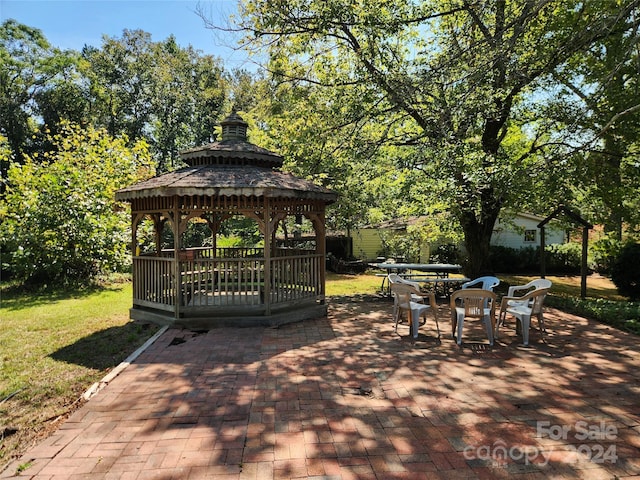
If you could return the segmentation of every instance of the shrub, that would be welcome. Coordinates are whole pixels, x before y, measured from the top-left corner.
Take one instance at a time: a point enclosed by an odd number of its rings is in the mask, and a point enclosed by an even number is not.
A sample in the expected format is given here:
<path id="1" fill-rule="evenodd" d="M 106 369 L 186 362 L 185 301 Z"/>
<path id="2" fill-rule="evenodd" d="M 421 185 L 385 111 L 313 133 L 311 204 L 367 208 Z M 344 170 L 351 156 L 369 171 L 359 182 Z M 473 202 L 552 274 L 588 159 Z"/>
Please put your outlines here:
<path id="1" fill-rule="evenodd" d="M 4 208 L 0 209 L 0 238 L 5 262 L 17 281 L 34 284 L 55 284 L 59 285 L 83 283 L 97 275 L 124 270 L 129 262 L 130 216 L 124 208 L 116 206 L 114 198 L 116 190 L 149 175 L 149 159 L 146 144 L 140 143 L 128 148 L 126 138 L 112 139 L 105 132 L 66 125 L 61 134 L 50 139 L 56 150 L 38 156 L 28 157 L 23 164 L 12 163 L 8 171 Z"/>
<path id="2" fill-rule="evenodd" d="M 526 273 L 539 271 L 539 258 L 538 249 L 531 247 L 527 247 L 519 249 L 501 246 L 492 246 L 490 255 L 493 268 L 495 272 L 510 273 Z"/>
<path id="3" fill-rule="evenodd" d="M 629 297 L 631 301 L 640 300 L 640 244 L 639 243 L 628 244 L 622 248 L 618 256 L 611 269 L 611 278 L 621 295 Z"/>
<path id="4" fill-rule="evenodd" d="M 548 245 L 545 250 L 546 254 L 546 267 L 547 271 L 559 274 L 575 274 L 580 273 L 582 253 L 582 245 L 579 243 L 573 242 L 569 243 Z"/>
<path id="5" fill-rule="evenodd" d="M 604 236 L 590 245 L 590 264 L 595 271 L 602 274 L 610 274 L 612 266 L 619 254 L 623 245 L 622 242 L 611 236 Z"/>
<path id="6" fill-rule="evenodd" d="M 430 263 L 442 263 L 457 264 L 463 261 L 462 255 L 457 246 L 453 244 L 444 244 L 437 246 L 430 256 Z"/>
<path id="7" fill-rule="evenodd" d="M 501 246 L 492 246 L 490 255 L 494 271 L 504 273 L 536 273 L 540 271 L 540 252 L 539 247 L 526 247 L 518 249 Z M 570 243 L 566 244 L 556 244 L 547 246 L 545 252 L 545 264 L 547 273 L 554 274 L 574 274 L 580 272 L 581 258 L 581 245 L 576 243 Z"/>

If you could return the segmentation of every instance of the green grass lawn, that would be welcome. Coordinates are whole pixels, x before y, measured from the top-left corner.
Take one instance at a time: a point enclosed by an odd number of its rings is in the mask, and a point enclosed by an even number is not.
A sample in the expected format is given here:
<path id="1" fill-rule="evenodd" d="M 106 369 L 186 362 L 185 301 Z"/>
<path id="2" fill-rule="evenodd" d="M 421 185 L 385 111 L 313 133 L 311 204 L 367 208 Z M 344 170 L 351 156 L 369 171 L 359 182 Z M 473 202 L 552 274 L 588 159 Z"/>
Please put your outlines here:
<path id="1" fill-rule="evenodd" d="M 36 294 L 12 290 L 3 292 L 0 307 L 0 469 L 35 440 L 56 428 L 60 423 L 81 401 L 82 394 L 94 383 L 103 377 L 154 334 L 160 328 L 129 321 L 129 311 L 132 301 L 131 283 L 119 283 L 105 288 L 85 291 Z M 372 273 L 360 275 L 339 275 L 328 272 L 326 287 L 328 297 L 379 294 L 382 279 Z M 590 277 L 588 284 L 588 295 L 623 306 L 629 304 L 621 299 L 608 279 Z M 576 277 L 549 277 L 554 283 L 552 291 L 555 295 L 580 296 L 580 279 Z M 503 284 L 523 284 L 533 277 L 501 277 Z"/>
<path id="2" fill-rule="evenodd" d="M 346 296 L 358 294 L 374 294 L 379 293 L 382 279 L 372 274 L 349 275 L 343 274 L 336 274 L 328 271 L 326 282 L 326 296 Z"/>
<path id="3" fill-rule="evenodd" d="M 615 285 L 608 278 L 596 275 L 592 275 L 587 278 L 587 298 L 596 298 L 617 301 L 625 301 L 626 299 L 618 294 Z M 556 296 L 560 295 L 580 297 L 581 280 L 581 276 L 547 276 L 546 278 L 553 282 L 551 293 Z M 539 277 L 533 276 L 526 276 L 500 275 L 501 283 L 511 285 L 521 285 Z"/>
<path id="4" fill-rule="evenodd" d="M 0 467 L 32 440 L 57 425 L 79 400 L 84 391 L 122 361 L 156 331 L 158 327 L 130 322 L 129 317 L 132 295 L 130 282 L 94 291 L 50 294 L 3 293 L 0 311 Z"/>
<path id="5" fill-rule="evenodd" d="M 327 275 L 326 292 L 328 296 L 336 295 L 375 294 L 380 292 L 382 278 L 372 273 L 357 275 L 340 275 L 329 272 Z M 616 288 L 608 278 L 599 276 L 590 276 L 587 280 L 587 297 L 617 301 L 625 301 L 625 298 L 618 295 Z M 580 288 L 581 278 L 577 276 L 547 276 L 553 283 L 552 291 L 553 295 L 580 296 Z M 505 294 L 509 285 L 522 285 L 537 277 L 533 276 L 499 275 L 502 284 L 497 288 L 498 294 Z"/>

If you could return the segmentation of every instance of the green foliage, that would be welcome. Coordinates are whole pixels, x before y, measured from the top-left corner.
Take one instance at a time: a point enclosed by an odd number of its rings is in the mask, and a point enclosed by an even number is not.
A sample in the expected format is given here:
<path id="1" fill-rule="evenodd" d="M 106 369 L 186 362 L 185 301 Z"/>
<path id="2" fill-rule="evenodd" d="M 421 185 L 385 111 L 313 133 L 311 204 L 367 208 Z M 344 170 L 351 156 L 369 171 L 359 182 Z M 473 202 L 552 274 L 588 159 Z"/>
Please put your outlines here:
<path id="1" fill-rule="evenodd" d="M 640 300 L 640 243 L 631 243 L 626 245 L 621 249 L 620 253 L 612 266 L 611 273 L 611 279 L 616 286 L 620 294 L 629 297 L 631 301 Z"/>
<path id="2" fill-rule="evenodd" d="M 94 125 L 106 128 L 112 136 L 124 134 L 132 140 L 144 138 L 149 144 L 161 172 L 179 167 L 178 151 L 212 141 L 215 122 L 220 119 L 227 95 L 227 85 L 222 67 L 212 56 L 202 54 L 190 47 L 180 47 L 172 35 L 162 42 L 152 42 L 150 34 L 141 30 L 125 30 L 121 38 L 105 37 L 101 48 L 87 48 L 83 51 L 84 71 L 89 85 L 90 95 L 94 100 Z"/>
<path id="3" fill-rule="evenodd" d="M 560 84 L 555 101 L 561 116 L 566 123 L 573 126 L 575 136 L 590 139 L 588 154 L 582 156 L 581 168 L 577 173 L 587 179 L 586 185 L 573 189 L 595 223 L 602 224 L 605 232 L 618 240 L 622 240 L 624 228 L 637 228 L 640 224 L 640 198 L 637 194 L 640 188 L 640 170 L 638 160 L 638 139 L 640 135 L 640 110 L 637 99 L 640 94 L 640 85 L 638 74 L 639 53 L 636 17 L 634 33 L 627 33 L 624 28 L 615 28 L 602 41 L 599 49 L 590 49 L 573 58 L 570 64 L 557 78 Z M 620 3 L 602 2 L 602 15 L 613 17 L 619 12 Z"/>
<path id="4" fill-rule="evenodd" d="M 572 274 L 579 273 L 581 268 L 582 248 L 581 243 L 570 242 L 568 243 L 547 245 L 545 248 L 545 264 L 548 271 L 557 273 Z"/>
<path id="5" fill-rule="evenodd" d="M 634 27 L 635 1 L 619 2 L 613 10 L 608 3 L 567 0 L 534 3 L 511 0 L 505 1 L 463 2 L 453 8 L 449 2 L 392 0 L 348 3 L 339 0 L 272 2 L 244 0 L 237 21 L 248 45 L 268 50 L 275 85 L 280 88 L 289 81 L 288 101 L 279 105 L 278 112 L 290 112 L 289 145 L 298 142 L 297 152 L 313 151 L 299 157 L 308 173 L 333 156 L 329 175 L 345 198 L 341 215 L 359 216 L 371 209 L 392 216 L 405 208 L 425 214 L 428 205 L 440 203 L 454 215 L 465 236 L 471 275 L 489 268 L 489 243 L 492 230 L 502 208 L 548 207 L 572 196 L 580 158 L 572 153 L 580 140 L 558 114 L 541 116 L 535 105 L 544 104 L 557 86 L 557 79 L 580 53 L 601 51 L 602 43 L 609 35 L 630 32 Z M 373 195 L 375 183 L 383 195 Z"/>
<path id="6" fill-rule="evenodd" d="M 591 266 L 597 272 L 603 274 L 609 274 L 613 264 L 619 255 L 624 243 L 614 237 L 616 235 L 605 235 L 605 236 L 597 240 L 589 245 L 589 251 Z"/>
<path id="7" fill-rule="evenodd" d="M 430 259 L 430 263 L 438 263 L 461 264 L 464 262 L 462 255 L 457 245 L 453 244 L 442 244 L 437 247 L 431 254 Z"/>
<path id="8" fill-rule="evenodd" d="M 200 222 L 190 221 L 187 225 L 186 231 L 184 232 L 182 240 L 182 248 L 201 247 L 212 246 L 212 233 L 206 222 Z M 166 244 L 167 248 L 173 249 L 173 235 L 171 235 L 171 243 Z M 168 227 L 165 231 L 171 231 Z"/>
<path id="9" fill-rule="evenodd" d="M 150 175 L 150 160 L 146 145 L 142 141 L 130 148 L 126 146 L 127 138 L 112 139 L 105 131 L 90 129 L 83 130 L 70 124 L 64 127 L 62 133 L 49 138 L 56 150 L 41 156 L 27 157 L 24 164 L 13 163 L 9 169 L 6 195 L 1 212 L 0 238 L 5 252 L 10 252 L 2 257 L 17 280 L 39 284 L 62 284 L 85 282 L 99 274 L 123 269 L 127 266 L 130 240 L 130 218 L 125 209 L 114 204 L 114 195 L 116 190 Z"/>
<path id="10" fill-rule="evenodd" d="M 368 145 L 366 138 L 373 137 L 376 126 L 366 124 L 359 127 L 360 135 L 355 130 L 344 130 L 339 127 L 345 116 L 355 118 L 355 92 L 348 88 L 340 92 L 343 101 L 338 102 L 326 97 L 327 91 L 302 85 L 294 86 L 280 82 L 276 79 L 272 82 L 260 84 L 260 102 L 253 110 L 244 114 L 250 125 L 265 127 L 264 132 L 252 127 L 251 141 L 282 154 L 285 159 L 285 170 L 331 189 L 339 194 L 339 200 L 327 211 L 327 226 L 335 231 L 369 223 L 369 210 L 373 205 L 384 206 L 386 215 L 391 216 L 396 212 L 390 211 L 388 199 L 392 194 L 393 187 L 387 182 L 387 195 L 379 193 L 377 179 L 384 178 L 391 167 L 386 155 L 373 156 L 379 153 L 375 147 Z"/>
<path id="11" fill-rule="evenodd" d="M 595 319 L 615 327 L 635 334 L 640 336 L 640 303 L 624 302 L 601 299 L 581 299 L 575 296 L 565 296 L 549 295 L 546 300 L 546 304 L 566 312 Z"/>
<path id="12" fill-rule="evenodd" d="M 540 269 L 540 260 L 539 249 L 534 247 L 526 247 L 518 249 L 501 246 L 491 246 L 491 260 L 496 272 L 505 273 L 527 273 L 538 272 Z"/>
<path id="13" fill-rule="evenodd" d="M 191 47 L 179 47 L 173 35 L 160 42 L 152 42 L 150 34 L 140 30 L 125 30 L 121 38 L 104 37 L 102 47 L 86 46 L 82 52 L 59 50 L 51 45 L 40 30 L 7 19 L 0 27 L 0 130 L 8 139 L 15 160 L 21 161 L 23 156 L 52 149 L 48 133 L 59 133 L 64 121 L 106 129 L 112 137 L 126 135 L 131 145 L 145 138 L 161 172 L 179 166 L 178 154 L 180 150 L 212 141 L 216 122 L 220 120 L 229 102 L 229 90 L 234 85 L 216 57 L 202 54 Z M 1 167 L 4 174 L 9 164 L 5 162 Z M 244 78 L 238 89 L 248 84 Z"/>
<path id="14" fill-rule="evenodd" d="M 220 227 L 216 241 L 217 247 L 252 247 L 262 243 L 262 238 L 257 223 L 252 219 L 242 216 L 234 216 L 225 220 Z M 207 222 L 203 219 L 190 219 L 181 240 L 181 248 L 209 247 L 213 245 L 212 232 Z M 155 250 L 154 238 L 155 234 L 151 223 L 141 223 L 142 228 L 138 229 L 138 239 L 144 252 L 150 252 Z M 174 238 L 173 233 L 169 225 L 165 222 L 161 236 L 161 249 L 174 249 Z"/>
<path id="15" fill-rule="evenodd" d="M 382 242 L 382 249 L 377 255 L 397 258 L 402 257 L 411 262 L 428 261 L 425 257 L 428 249 L 432 245 L 450 245 L 460 243 L 460 233 L 454 229 L 449 215 L 441 214 L 435 214 L 421 217 L 412 221 L 407 220 L 407 228 L 398 231 L 385 229 L 379 231 Z M 437 255 L 438 259 L 448 256 L 457 260 L 449 263 L 458 263 L 461 259 L 456 247 L 451 248 L 457 252 L 449 251 L 445 252 L 446 247 L 442 247 Z M 438 260 L 446 263 L 444 260 Z"/>
<path id="16" fill-rule="evenodd" d="M 219 234 L 226 237 L 240 239 L 240 243 L 233 246 L 242 246 L 249 247 L 257 245 L 262 239 L 257 222 L 250 218 L 242 216 L 234 216 L 227 219 L 223 222 L 219 231 Z"/>
<path id="17" fill-rule="evenodd" d="M 501 246 L 491 246 L 492 263 L 496 272 L 505 273 L 515 273 L 519 274 L 532 273 L 540 272 L 540 251 L 539 247 L 526 247 L 518 249 Z M 568 243 L 564 244 L 556 244 L 548 245 L 545 249 L 545 263 L 546 271 L 550 274 L 575 274 L 580 272 L 581 260 L 581 245 L 576 243 Z"/>
<path id="18" fill-rule="evenodd" d="M 219 236 L 217 240 L 217 244 L 218 248 L 225 248 L 244 247 L 248 246 L 243 238 L 236 236 Z"/>
<path id="19" fill-rule="evenodd" d="M 380 231 L 380 235 L 382 243 L 382 250 L 376 253 L 380 256 L 389 257 L 402 260 L 409 263 L 418 262 L 420 251 L 421 239 L 419 234 L 412 234 L 408 232 L 396 233 L 394 232 Z"/>
<path id="20" fill-rule="evenodd" d="M 0 133 L 6 136 L 14 158 L 20 162 L 23 154 L 32 152 L 37 148 L 38 128 L 33 120 L 37 117 L 49 118 L 49 113 L 41 109 L 38 100 L 48 97 L 53 101 L 53 96 L 48 93 L 62 85 L 70 85 L 77 60 L 75 53 L 60 50 L 51 46 L 40 30 L 23 25 L 9 18 L 0 25 Z M 81 103 L 79 97 L 67 96 L 63 98 L 69 108 L 76 109 L 75 105 Z M 9 164 L 5 162 L 0 165 L 3 176 Z"/>

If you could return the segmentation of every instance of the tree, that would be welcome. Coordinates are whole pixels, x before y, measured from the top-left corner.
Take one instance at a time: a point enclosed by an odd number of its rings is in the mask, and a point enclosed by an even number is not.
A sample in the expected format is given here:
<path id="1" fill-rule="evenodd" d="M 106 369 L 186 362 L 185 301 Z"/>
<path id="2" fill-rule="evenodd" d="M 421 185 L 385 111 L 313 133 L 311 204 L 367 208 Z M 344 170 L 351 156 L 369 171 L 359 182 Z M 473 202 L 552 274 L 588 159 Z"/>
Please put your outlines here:
<path id="1" fill-rule="evenodd" d="M 222 119 L 222 112 L 226 110 L 229 99 L 229 86 L 225 76 L 225 71 L 219 60 L 209 55 L 199 56 L 194 64 L 192 73 L 196 98 L 190 118 L 190 127 L 193 132 L 191 143 L 188 147 L 205 144 L 214 141 L 216 124 Z"/>
<path id="2" fill-rule="evenodd" d="M 227 95 L 226 84 L 223 79 L 223 69 L 214 57 L 200 54 L 191 47 L 183 48 L 177 44 L 175 38 L 171 36 L 161 42 L 153 42 L 150 34 L 141 30 L 124 30 L 122 38 L 105 37 L 101 49 L 85 47 L 83 54 L 88 66 L 86 73 L 89 79 L 96 125 L 106 128 L 112 136 L 124 134 L 131 140 L 143 138 L 147 140 L 158 165 L 159 171 L 171 170 L 177 166 L 178 152 L 183 149 L 211 139 L 215 123 L 224 107 Z"/>
<path id="3" fill-rule="evenodd" d="M 211 141 L 214 131 L 214 125 L 225 105 L 226 95 L 226 83 L 223 78 L 223 70 L 212 56 L 201 56 L 192 47 L 180 48 L 172 36 L 162 42 L 154 44 L 154 66 L 152 72 L 154 80 L 152 92 L 151 116 L 153 120 L 151 125 L 149 137 L 158 156 L 158 166 L 160 171 L 175 169 L 180 150 Z"/>
<path id="4" fill-rule="evenodd" d="M 8 185 L 4 201 L 0 210 L 0 235 L 4 262 L 8 256 L 10 269 L 17 279 L 27 283 L 61 285 L 86 281 L 98 274 L 122 270 L 127 263 L 130 240 L 130 219 L 124 207 L 114 208 L 113 198 L 116 190 L 152 175 L 150 159 L 145 142 L 138 142 L 132 147 L 128 147 L 126 138 L 111 138 L 105 130 L 85 129 L 67 123 L 60 133 L 48 140 L 55 146 L 55 151 L 32 157 L 27 156 L 22 164 L 13 162 L 8 171 Z"/>
<path id="5" fill-rule="evenodd" d="M 528 105 L 545 100 L 546 90 L 554 85 L 548 81 L 576 56 L 599 45 L 611 35 L 632 31 L 638 21 L 638 1 L 626 0 L 613 10 L 606 1 L 581 2 L 573 0 L 539 1 L 492 0 L 484 2 L 458 1 L 384 1 L 345 2 L 340 0 L 295 0 L 268 2 L 244 0 L 236 28 L 246 34 L 245 43 L 270 52 L 268 69 L 278 81 L 287 80 L 299 85 L 304 83 L 330 89 L 338 102 L 353 102 L 350 113 L 361 107 L 370 122 L 381 126 L 378 142 L 407 148 L 403 164 L 425 173 L 422 182 L 438 179 L 427 191 L 445 203 L 461 224 L 469 257 L 468 276 L 490 271 L 489 243 L 494 225 L 503 207 L 517 207 L 528 202 L 533 192 L 541 196 L 540 186 L 562 184 L 558 179 L 567 166 L 567 152 L 571 147 L 558 130 L 549 130 L 553 123 L 529 116 Z M 342 98 L 338 95 L 352 88 L 359 94 Z M 356 123 L 347 116 L 342 123 L 350 128 Z M 562 190 L 547 194 L 561 201 Z"/>
<path id="6" fill-rule="evenodd" d="M 258 100 L 250 111 L 243 114 L 254 128 L 250 129 L 252 142 L 278 152 L 285 158 L 284 169 L 294 174 L 323 185 L 339 193 L 339 200 L 327 213 L 327 224 L 330 229 L 348 229 L 367 220 L 372 213 L 368 206 L 385 202 L 379 195 L 380 191 L 369 183 L 384 175 L 393 165 L 383 162 L 382 155 L 378 155 L 375 163 L 366 162 L 376 147 L 364 140 L 364 131 L 357 136 L 358 124 L 348 131 L 341 128 L 346 112 L 341 109 L 351 107 L 350 102 L 333 102 L 326 98 L 326 92 L 313 86 L 294 85 L 266 80 L 256 83 Z M 391 192 L 388 184 L 384 192 Z"/>
<path id="7" fill-rule="evenodd" d="M 99 126 L 105 127 L 111 136 L 125 134 L 130 139 L 144 138 L 145 130 L 150 121 L 153 83 L 153 69 L 154 63 L 153 46 L 150 34 L 141 30 L 124 30 L 122 39 L 103 37 L 102 49 L 86 46 L 83 50 L 82 54 L 87 63 L 86 73 L 90 82 L 91 97 L 95 99 L 92 112 Z"/>
<path id="8" fill-rule="evenodd" d="M 237 111 L 247 111 L 257 106 L 260 102 L 259 94 L 260 90 L 260 85 L 264 80 L 259 73 L 252 73 L 243 69 L 233 69 L 228 76 L 228 80 L 232 106 Z"/>
<path id="9" fill-rule="evenodd" d="M 51 96 L 51 90 L 55 88 L 70 88 L 78 57 L 72 52 L 60 50 L 51 46 L 40 30 L 32 28 L 10 19 L 0 25 L 0 133 L 6 137 L 11 148 L 13 158 L 20 161 L 23 155 L 35 150 L 39 147 L 33 144 L 33 137 L 38 131 L 38 125 L 35 119 L 42 116 L 49 117 L 48 113 L 51 109 L 41 109 L 44 99 Z M 0 173 L 4 178 L 8 164 L 4 162 Z M 76 97 L 74 107 L 67 103 L 72 110 L 79 102 Z M 66 97 L 66 102 L 70 102 L 71 97 Z"/>
<path id="10" fill-rule="evenodd" d="M 591 49 L 578 56 L 568 70 L 556 74 L 562 86 L 556 102 L 566 115 L 566 123 L 574 125 L 579 136 L 590 139 L 585 145 L 583 157 L 584 174 L 593 181 L 579 189 L 579 194 L 595 222 L 603 224 L 605 233 L 618 241 L 622 241 L 623 225 L 632 230 L 640 227 L 640 199 L 637 194 L 640 188 L 640 170 L 638 166 L 638 138 L 640 134 L 640 85 L 639 78 L 640 46 L 637 24 L 632 31 L 618 32 L 607 37 L 598 48 Z"/>

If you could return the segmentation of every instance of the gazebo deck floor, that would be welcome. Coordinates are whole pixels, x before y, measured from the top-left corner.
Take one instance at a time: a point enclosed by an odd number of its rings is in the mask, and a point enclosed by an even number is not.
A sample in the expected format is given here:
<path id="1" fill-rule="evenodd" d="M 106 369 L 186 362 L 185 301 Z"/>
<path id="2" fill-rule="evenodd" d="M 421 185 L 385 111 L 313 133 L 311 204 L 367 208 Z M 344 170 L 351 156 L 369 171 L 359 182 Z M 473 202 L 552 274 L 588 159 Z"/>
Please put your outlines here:
<path id="1" fill-rule="evenodd" d="M 187 305 L 188 307 L 199 306 L 220 306 L 251 305 L 261 305 L 261 296 L 259 292 L 241 292 L 236 294 L 230 293 L 209 292 L 207 293 L 197 293 L 192 296 Z"/>

